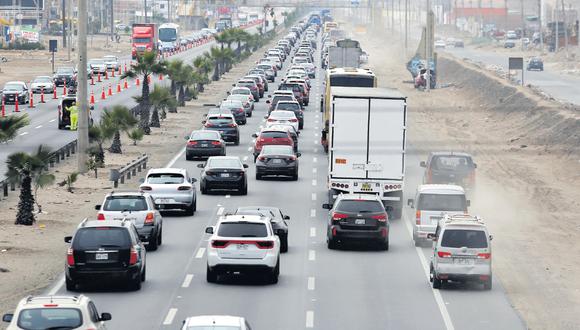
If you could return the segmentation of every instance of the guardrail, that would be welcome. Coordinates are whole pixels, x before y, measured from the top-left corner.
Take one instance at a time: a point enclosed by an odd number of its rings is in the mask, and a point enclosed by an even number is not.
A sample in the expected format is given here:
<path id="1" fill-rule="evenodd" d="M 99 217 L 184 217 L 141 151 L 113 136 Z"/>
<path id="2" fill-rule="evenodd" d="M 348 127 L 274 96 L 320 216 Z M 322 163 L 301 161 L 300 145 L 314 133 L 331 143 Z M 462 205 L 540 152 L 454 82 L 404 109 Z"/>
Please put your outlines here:
<path id="1" fill-rule="evenodd" d="M 131 162 L 126 165 L 120 169 L 111 169 L 109 179 L 114 182 L 114 188 L 118 188 L 119 182 L 124 185 L 125 179 L 129 180 L 132 177 L 137 175 L 137 172 L 140 172 L 147 167 L 148 155 L 144 154 L 142 156 Z"/>

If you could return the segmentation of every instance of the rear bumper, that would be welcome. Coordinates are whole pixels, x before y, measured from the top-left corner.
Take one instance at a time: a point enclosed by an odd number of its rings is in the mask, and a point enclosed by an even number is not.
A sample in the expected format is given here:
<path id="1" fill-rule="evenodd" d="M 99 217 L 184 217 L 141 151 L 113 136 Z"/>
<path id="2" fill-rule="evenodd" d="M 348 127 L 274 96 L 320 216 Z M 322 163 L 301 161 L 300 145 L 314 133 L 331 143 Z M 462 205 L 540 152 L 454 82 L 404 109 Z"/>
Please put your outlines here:
<path id="1" fill-rule="evenodd" d="M 272 167 L 274 166 L 260 166 L 256 165 L 256 172 L 257 174 L 266 175 L 292 175 L 296 174 L 298 169 L 296 165 L 286 166 Z"/>
<path id="2" fill-rule="evenodd" d="M 156 238 L 152 236 L 155 234 L 155 226 L 145 226 L 141 228 L 137 228 L 137 232 L 141 241 L 149 243 L 152 240 Z"/>
<path id="3" fill-rule="evenodd" d="M 125 280 L 134 279 L 140 276 L 140 269 L 142 265 L 138 264 L 124 269 L 99 269 L 79 270 L 74 268 L 67 267 L 65 272 L 66 276 L 69 280 L 78 281 L 85 281 L 101 279 L 106 278 L 104 279 Z"/>
<path id="4" fill-rule="evenodd" d="M 193 148 L 187 147 L 186 149 L 186 153 L 187 157 L 206 156 L 217 156 L 222 155 L 223 151 L 222 148 Z"/>
<path id="5" fill-rule="evenodd" d="M 338 226 L 333 225 L 329 227 L 328 234 L 328 238 L 330 239 L 360 241 L 377 241 L 384 242 L 388 241 L 388 227 L 380 227 L 375 230 L 360 230 L 342 229 Z"/>
<path id="6" fill-rule="evenodd" d="M 154 202 L 162 208 L 165 209 L 174 209 L 187 208 L 193 203 L 194 199 L 194 194 L 192 193 L 189 195 L 152 195 Z M 169 199 L 173 201 L 165 203 L 159 199 Z"/>
<path id="7" fill-rule="evenodd" d="M 271 250 L 263 259 L 227 259 L 219 257 L 216 251 L 209 249 L 208 252 L 208 266 L 214 270 L 227 271 L 237 271 L 241 272 L 246 271 L 259 271 L 272 270 L 276 265 L 278 261 L 278 255 Z"/>
<path id="8" fill-rule="evenodd" d="M 244 185 L 245 181 L 243 177 L 240 177 L 233 179 L 224 180 L 205 177 L 205 189 L 225 189 L 229 190 L 236 189 L 242 189 Z"/>

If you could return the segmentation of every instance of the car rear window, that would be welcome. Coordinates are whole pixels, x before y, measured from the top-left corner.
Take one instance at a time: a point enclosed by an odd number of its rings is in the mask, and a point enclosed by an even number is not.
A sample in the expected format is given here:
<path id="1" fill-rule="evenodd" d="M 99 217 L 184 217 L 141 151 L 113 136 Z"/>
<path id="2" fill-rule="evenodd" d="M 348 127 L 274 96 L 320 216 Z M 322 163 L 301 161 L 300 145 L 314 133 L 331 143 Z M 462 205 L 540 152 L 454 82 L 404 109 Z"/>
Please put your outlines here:
<path id="1" fill-rule="evenodd" d="M 17 323 L 18 327 L 27 330 L 52 329 L 72 329 L 80 327 L 83 323 L 82 314 L 80 310 L 75 308 L 32 308 L 30 309 L 24 309 L 20 311 Z"/>
<path id="2" fill-rule="evenodd" d="M 103 207 L 103 211 L 144 211 L 148 209 L 145 197 L 141 196 L 112 196 L 107 198 Z"/>
<path id="3" fill-rule="evenodd" d="M 277 106 L 277 110 L 300 110 L 300 108 L 299 104 L 295 103 L 278 103 Z"/>
<path id="4" fill-rule="evenodd" d="M 195 132 L 191 134 L 190 139 L 193 140 L 215 140 L 219 139 L 219 134 L 215 132 L 203 131 L 201 132 Z"/>
<path id="5" fill-rule="evenodd" d="M 292 146 L 281 146 L 265 145 L 267 146 L 263 146 L 261 153 L 263 155 L 294 155 Z"/>
<path id="6" fill-rule="evenodd" d="M 104 246 L 115 247 L 125 247 L 131 245 L 130 237 L 127 229 L 123 227 L 112 227 L 104 226 L 102 227 L 97 227 L 81 228 L 75 233 L 73 244 L 73 249 L 97 249 Z"/>
<path id="7" fill-rule="evenodd" d="M 381 202 L 377 201 L 363 200 L 341 200 L 336 207 L 335 210 L 340 212 L 357 213 L 369 213 L 386 212 Z"/>
<path id="8" fill-rule="evenodd" d="M 237 168 L 235 169 L 241 168 L 241 165 L 239 160 L 235 159 L 213 158 L 215 159 L 210 159 L 208 162 L 208 166 L 211 168 Z"/>
<path id="9" fill-rule="evenodd" d="M 269 131 L 267 132 L 263 132 L 259 135 L 263 138 L 288 138 L 288 134 L 284 132 L 274 131 Z"/>
<path id="10" fill-rule="evenodd" d="M 279 90 L 289 90 L 295 92 L 301 92 L 300 86 L 296 85 L 283 84 L 279 86 Z"/>
<path id="11" fill-rule="evenodd" d="M 236 222 L 226 222 L 219 225 L 218 236 L 225 237 L 267 237 L 268 234 L 266 225 L 262 223 Z"/>
<path id="12" fill-rule="evenodd" d="M 445 247 L 456 248 L 460 248 L 464 247 L 471 248 L 488 248 L 486 233 L 482 230 L 449 229 L 444 231 L 443 236 L 441 240 L 441 246 Z"/>
<path id="13" fill-rule="evenodd" d="M 153 184 L 179 184 L 184 182 L 184 177 L 182 174 L 174 173 L 151 173 L 153 174 L 149 174 L 147 178 L 147 182 Z"/>
<path id="14" fill-rule="evenodd" d="M 231 95 L 232 94 L 250 95 L 251 93 L 251 91 L 250 90 L 242 89 L 235 89 L 231 91 Z"/>
<path id="15" fill-rule="evenodd" d="M 452 171 L 469 170 L 473 168 L 473 163 L 471 157 L 450 155 L 448 156 L 436 156 L 432 159 L 430 167 L 434 170 L 448 170 Z"/>
<path id="16" fill-rule="evenodd" d="M 213 118 L 209 118 L 208 121 L 209 122 L 213 124 L 229 124 L 233 123 L 233 119 L 228 117 L 215 117 Z"/>
<path id="17" fill-rule="evenodd" d="M 419 198 L 417 210 L 442 211 L 464 211 L 467 209 L 466 204 L 466 200 L 465 195 L 451 194 L 421 194 Z"/>

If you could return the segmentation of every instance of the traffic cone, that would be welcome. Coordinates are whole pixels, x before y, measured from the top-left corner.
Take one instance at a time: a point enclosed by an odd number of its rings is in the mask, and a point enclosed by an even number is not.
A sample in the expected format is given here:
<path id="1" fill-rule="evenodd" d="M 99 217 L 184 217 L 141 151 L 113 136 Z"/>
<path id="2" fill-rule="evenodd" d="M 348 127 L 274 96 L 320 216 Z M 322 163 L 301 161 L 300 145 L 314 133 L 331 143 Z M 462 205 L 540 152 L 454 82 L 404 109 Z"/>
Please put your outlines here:
<path id="1" fill-rule="evenodd" d="M 163 75 L 161 72 L 159 75 L 159 80 L 162 81 L 163 79 Z"/>
<path id="2" fill-rule="evenodd" d="M 19 96 L 20 95 L 16 94 L 15 101 L 15 105 L 14 112 L 20 112 L 19 109 Z"/>
<path id="3" fill-rule="evenodd" d="M 34 103 L 34 95 L 32 91 L 30 91 L 29 104 L 29 108 L 35 108 Z"/>
<path id="4" fill-rule="evenodd" d="M 109 79 L 108 74 L 108 70 L 106 70 L 105 73 L 105 78 L 103 79 L 108 80 Z"/>
<path id="5" fill-rule="evenodd" d="M 2 117 L 5 117 L 6 116 L 5 101 L 5 97 L 2 97 L 1 113 Z"/>
<path id="6" fill-rule="evenodd" d="M 44 88 L 41 88 L 41 92 L 40 103 L 45 103 L 44 94 Z"/>
<path id="7" fill-rule="evenodd" d="M 123 88 L 126 89 L 128 89 L 128 84 L 127 80 L 124 80 L 124 84 Z"/>
<path id="8" fill-rule="evenodd" d="M 127 65 L 128 64 L 124 63 L 124 72 L 127 72 Z"/>
<path id="9" fill-rule="evenodd" d="M 90 101 L 90 105 L 94 105 L 95 104 L 95 100 L 94 91 L 91 91 Z"/>
<path id="10" fill-rule="evenodd" d="M 110 83 L 109 85 L 108 92 L 108 96 L 112 96 L 113 95 L 112 91 L 112 87 Z"/>
<path id="11" fill-rule="evenodd" d="M 136 86 L 139 86 L 140 84 L 140 79 L 138 78 L 136 78 Z"/>
<path id="12" fill-rule="evenodd" d="M 62 93 L 63 96 L 67 94 L 67 89 L 66 85 L 64 86 L 63 87 L 63 95 Z"/>
<path id="13" fill-rule="evenodd" d="M 101 82 L 102 80 L 101 79 L 101 75 L 99 71 L 98 75 L 98 79 L 97 82 Z"/>
<path id="14" fill-rule="evenodd" d="M 90 85 L 95 85 L 94 79 L 94 75 L 91 75 L 91 81 Z"/>
<path id="15" fill-rule="evenodd" d="M 118 75 L 121 76 L 122 74 L 122 70 L 121 66 L 119 66 L 118 71 Z"/>
<path id="16" fill-rule="evenodd" d="M 118 82 L 117 87 L 117 93 L 120 93 L 121 91 L 121 84 L 122 83 Z"/>
<path id="17" fill-rule="evenodd" d="M 111 71 L 112 75 L 112 77 L 115 77 L 115 71 L 114 67 Z"/>
<path id="18" fill-rule="evenodd" d="M 57 95 L 56 86 L 54 86 L 53 91 L 53 99 L 57 99 L 58 98 Z"/>
<path id="19" fill-rule="evenodd" d="M 101 100 L 105 100 L 106 98 L 106 96 L 104 86 L 102 87 Z"/>

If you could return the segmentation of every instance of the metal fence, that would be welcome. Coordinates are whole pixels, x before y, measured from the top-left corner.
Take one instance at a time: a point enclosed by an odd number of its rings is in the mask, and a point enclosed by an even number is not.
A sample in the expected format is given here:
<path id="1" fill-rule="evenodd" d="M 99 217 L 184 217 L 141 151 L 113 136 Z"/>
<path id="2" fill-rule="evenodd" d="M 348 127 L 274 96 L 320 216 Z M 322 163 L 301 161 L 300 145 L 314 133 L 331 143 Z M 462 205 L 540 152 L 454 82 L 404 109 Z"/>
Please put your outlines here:
<path id="1" fill-rule="evenodd" d="M 118 187 L 119 183 L 124 184 L 125 180 L 129 180 L 147 167 L 148 155 L 144 154 L 142 156 L 131 162 L 126 165 L 120 169 L 110 169 L 110 181 L 114 181 L 114 188 Z"/>

